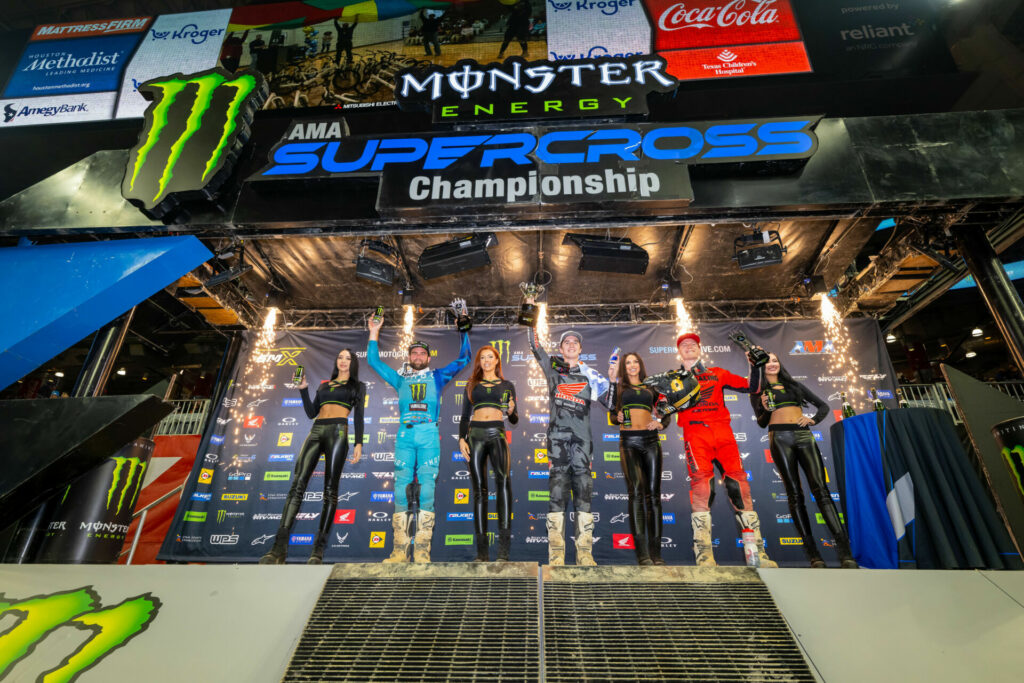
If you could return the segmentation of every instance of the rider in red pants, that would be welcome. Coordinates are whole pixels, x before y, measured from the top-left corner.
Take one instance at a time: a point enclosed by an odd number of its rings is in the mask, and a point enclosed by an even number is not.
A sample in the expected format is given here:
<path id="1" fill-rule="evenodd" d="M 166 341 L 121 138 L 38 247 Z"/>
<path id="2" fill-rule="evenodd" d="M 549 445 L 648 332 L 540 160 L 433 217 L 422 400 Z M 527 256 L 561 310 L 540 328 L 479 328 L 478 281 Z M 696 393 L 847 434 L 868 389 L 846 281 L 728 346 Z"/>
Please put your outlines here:
<path id="1" fill-rule="evenodd" d="M 677 346 L 684 369 L 693 373 L 700 385 L 701 399 L 696 405 L 678 413 L 677 424 L 683 429 L 687 462 L 690 479 L 691 518 L 693 529 L 696 563 L 700 566 L 714 566 L 710 505 L 713 500 L 712 479 L 716 462 L 722 471 L 727 493 L 741 528 L 751 528 L 756 534 L 761 567 L 777 567 L 766 554 L 761 536 L 759 518 L 753 509 L 749 486 L 730 422 L 730 414 L 724 403 L 724 389 L 747 393 L 758 388 L 750 385 L 757 380 L 755 373 L 750 380 L 718 367 L 707 368 L 701 361 L 700 337 L 694 333 L 686 333 L 677 338 Z"/>

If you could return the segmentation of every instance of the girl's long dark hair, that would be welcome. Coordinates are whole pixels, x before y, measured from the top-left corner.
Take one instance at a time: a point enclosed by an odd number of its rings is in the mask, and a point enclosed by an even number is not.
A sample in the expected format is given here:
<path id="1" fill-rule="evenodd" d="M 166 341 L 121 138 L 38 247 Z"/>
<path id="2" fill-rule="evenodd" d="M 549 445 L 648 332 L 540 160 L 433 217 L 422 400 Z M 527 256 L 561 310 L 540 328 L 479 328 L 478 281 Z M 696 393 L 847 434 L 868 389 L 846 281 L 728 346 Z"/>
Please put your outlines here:
<path id="1" fill-rule="evenodd" d="M 790 375 L 779 359 L 777 354 L 771 352 L 779 363 L 778 379 L 777 384 L 782 384 L 786 391 L 794 394 L 799 397 L 800 405 L 807 405 L 808 401 L 804 398 L 803 394 L 802 385 Z M 759 371 L 762 373 L 763 383 L 759 392 L 750 395 L 751 404 L 756 408 L 761 405 L 760 400 L 761 395 L 769 386 L 766 369 L 766 366 L 762 366 Z"/>
<path id="2" fill-rule="evenodd" d="M 647 377 L 644 361 L 641 356 L 635 352 L 628 352 L 622 356 L 618 370 L 616 401 L 615 412 L 621 411 L 622 400 L 625 390 L 629 384 L 628 375 L 626 368 L 626 360 L 631 356 L 635 357 L 638 361 L 639 365 L 639 378 L 641 382 Z"/>
<path id="3" fill-rule="evenodd" d="M 359 381 L 358 373 L 359 369 L 359 364 L 358 359 L 354 351 L 349 348 L 345 348 L 338 352 L 339 357 L 341 352 L 348 351 L 350 355 L 350 362 L 349 379 L 346 385 L 353 386 L 358 385 Z M 337 365 L 337 358 L 336 356 L 331 381 L 337 379 L 339 372 Z"/>

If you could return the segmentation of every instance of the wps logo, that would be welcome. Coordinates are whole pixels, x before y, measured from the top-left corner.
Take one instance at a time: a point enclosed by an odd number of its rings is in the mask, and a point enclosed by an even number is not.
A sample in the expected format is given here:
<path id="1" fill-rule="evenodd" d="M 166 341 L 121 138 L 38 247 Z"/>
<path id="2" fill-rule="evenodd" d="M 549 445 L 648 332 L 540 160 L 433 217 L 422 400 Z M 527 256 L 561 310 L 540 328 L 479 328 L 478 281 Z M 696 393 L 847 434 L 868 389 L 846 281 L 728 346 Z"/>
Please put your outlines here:
<path id="1" fill-rule="evenodd" d="M 789 355 L 818 355 L 831 354 L 835 353 L 834 344 L 833 340 L 800 340 L 795 342 L 794 347 L 790 350 Z"/>
<path id="2" fill-rule="evenodd" d="M 411 396 L 411 400 L 415 402 L 421 402 L 425 400 L 427 387 L 426 383 L 415 383 L 409 385 Z"/>
<path id="3" fill-rule="evenodd" d="M 498 339 L 496 340 L 492 340 L 488 343 L 497 351 L 498 356 L 502 363 L 507 364 L 510 362 L 510 340 L 506 339 Z"/>
<path id="4" fill-rule="evenodd" d="M 90 633 L 89 638 L 61 661 L 59 666 L 40 673 L 37 680 L 71 682 L 111 653 L 148 628 L 159 612 L 162 602 L 150 593 L 132 597 L 112 607 L 101 607 L 100 598 L 92 585 L 73 590 L 35 596 L 25 599 L 8 598 L 5 594 L 0 594 L 0 621 L 9 614 L 15 617 L 14 625 L 0 636 L 0 677 L 4 677 L 17 664 L 31 655 L 37 646 L 56 630 L 66 626 Z M 80 638 L 73 635 L 72 639 L 76 644 Z"/>
<path id="5" fill-rule="evenodd" d="M 222 69 L 213 69 L 188 76 L 181 74 L 149 80 L 138 87 L 139 93 L 152 101 L 145 113 L 144 126 L 138 142 L 131 151 L 122 187 L 122 196 L 153 218 L 164 218 L 180 204 L 179 193 L 202 191 L 209 197 L 214 198 L 233 169 L 235 161 L 249 136 L 248 126 L 245 122 L 262 104 L 268 92 L 265 80 L 256 70 L 246 70 L 233 75 Z"/>
<path id="6" fill-rule="evenodd" d="M 133 490 L 128 500 L 129 510 L 133 506 L 139 491 L 147 463 L 141 462 L 139 458 L 111 457 L 114 462 L 111 484 L 107 492 L 106 509 L 110 510 L 116 499 L 116 514 L 120 514 L 129 490 Z M 134 487 L 132 485 L 132 476 L 136 476 Z M 199 483 L 203 483 L 201 477 Z"/>
<path id="7" fill-rule="evenodd" d="M 262 364 L 267 364 L 273 362 L 277 367 L 286 366 L 298 366 L 296 359 L 307 347 L 281 347 L 283 348 L 257 349 L 254 358 L 254 362 Z M 300 399 L 296 405 L 301 405 Z"/>

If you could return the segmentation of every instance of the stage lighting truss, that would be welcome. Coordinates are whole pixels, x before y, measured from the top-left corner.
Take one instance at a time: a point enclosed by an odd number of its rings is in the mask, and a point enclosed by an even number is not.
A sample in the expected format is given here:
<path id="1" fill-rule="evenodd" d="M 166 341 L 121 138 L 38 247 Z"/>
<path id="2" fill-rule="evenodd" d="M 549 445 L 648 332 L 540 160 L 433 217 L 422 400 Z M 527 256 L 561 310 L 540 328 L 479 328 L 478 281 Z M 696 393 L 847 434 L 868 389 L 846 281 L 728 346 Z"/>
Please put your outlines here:
<path id="1" fill-rule="evenodd" d="M 734 259 L 742 270 L 751 269 L 781 264 L 783 254 L 787 252 L 787 248 L 783 244 L 778 231 L 763 229 L 755 227 L 753 233 L 737 237 L 734 241 Z"/>

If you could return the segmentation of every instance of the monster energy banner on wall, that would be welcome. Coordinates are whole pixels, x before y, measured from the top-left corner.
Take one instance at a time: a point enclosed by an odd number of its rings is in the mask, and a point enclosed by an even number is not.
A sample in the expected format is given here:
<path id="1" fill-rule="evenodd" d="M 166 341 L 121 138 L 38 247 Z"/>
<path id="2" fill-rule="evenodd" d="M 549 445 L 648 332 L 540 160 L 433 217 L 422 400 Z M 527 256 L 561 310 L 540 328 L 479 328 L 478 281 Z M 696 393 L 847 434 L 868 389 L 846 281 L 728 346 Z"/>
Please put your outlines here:
<path id="1" fill-rule="evenodd" d="M 139 493 L 155 444 L 149 439 L 139 438 L 127 445 L 101 465 L 72 483 L 65 491 L 59 507 L 53 516 L 39 552 L 39 562 L 84 564 L 116 562 L 124 544 Z"/>
<path id="2" fill-rule="evenodd" d="M 399 422 L 396 392 L 365 364 L 366 330 L 340 330 L 327 332 L 278 332 L 273 348 L 252 348 L 255 337 L 250 335 L 215 420 L 213 432 L 205 435 L 159 560 L 252 562 L 270 548 L 292 478 L 295 461 L 311 425 L 291 379 L 296 365 L 303 365 L 313 389 L 329 376 L 339 349 L 352 348 L 360 360 L 360 379 L 368 384 L 362 461 L 345 466 L 339 486 L 339 499 L 324 559 L 330 562 L 375 562 L 391 553 L 395 440 Z M 470 334 L 473 350 L 490 343 L 500 352 L 505 376 L 518 387 L 520 421 L 511 431 L 513 505 L 512 560 L 546 562 L 548 479 L 546 440 L 548 405 L 546 384 L 529 350 L 524 329 L 475 327 Z M 833 415 L 812 430 L 823 455 L 833 497 L 838 498 L 826 429 L 840 413 L 839 392 L 848 386 L 837 365 L 844 344 L 827 336 L 818 320 L 743 323 L 750 338 L 777 353 L 790 373 L 833 407 Z M 436 524 L 432 556 L 435 561 L 470 561 L 474 555 L 472 494 L 468 466 L 460 457 L 457 437 L 466 381 L 471 371 L 467 366 L 444 391 L 440 408 L 441 464 L 436 494 Z M 734 430 L 770 554 L 783 564 L 805 565 L 799 540 L 791 522 L 785 490 L 769 458 L 767 432 L 758 428 L 747 396 L 726 392 Z M 634 564 L 628 520 L 626 487 L 620 464 L 618 434 L 599 405 L 592 407 L 595 535 L 594 555 L 600 563 Z M 640 353 L 651 375 L 677 366 L 674 325 L 586 325 L 583 329 L 583 359 L 604 373 L 613 347 Z M 674 424 L 663 435 L 662 495 L 664 520 L 663 555 L 670 564 L 693 564 L 687 473 L 680 431 Z M 866 392 L 874 385 L 884 399 L 893 399 L 894 377 L 877 324 L 871 320 L 847 320 L 851 353 L 857 363 L 858 407 L 867 407 Z M 306 561 L 320 520 L 324 484 L 322 460 L 313 473 L 291 536 L 289 561 Z M 746 375 L 746 358 L 726 337 L 733 323 L 706 323 L 700 329 L 705 362 Z M 726 495 L 719 495 L 713 506 L 716 557 L 724 564 L 741 564 L 744 556 Z M 425 329 L 415 333 L 432 347 L 432 366 L 439 367 L 456 358 L 460 339 L 455 330 Z M 397 369 L 407 355 L 394 328 L 384 328 L 381 341 L 383 359 Z M 815 529 L 828 554 L 832 541 L 819 515 Z M 489 531 L 497 526 L 492 502 Z M 562 329 L 555 327 L 549 335 L 556 340 Z M 808 494 L 811 515 L 818 512 Z"/>

